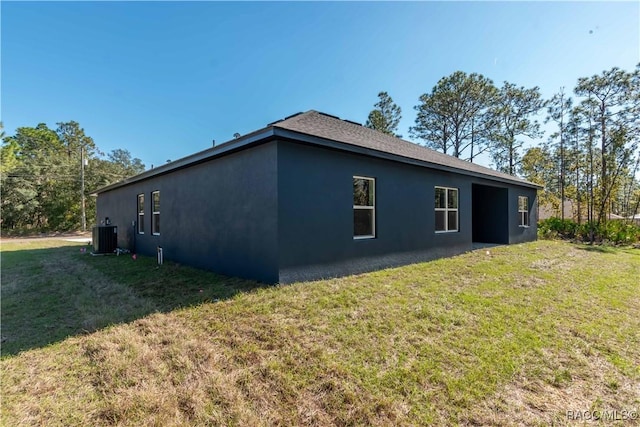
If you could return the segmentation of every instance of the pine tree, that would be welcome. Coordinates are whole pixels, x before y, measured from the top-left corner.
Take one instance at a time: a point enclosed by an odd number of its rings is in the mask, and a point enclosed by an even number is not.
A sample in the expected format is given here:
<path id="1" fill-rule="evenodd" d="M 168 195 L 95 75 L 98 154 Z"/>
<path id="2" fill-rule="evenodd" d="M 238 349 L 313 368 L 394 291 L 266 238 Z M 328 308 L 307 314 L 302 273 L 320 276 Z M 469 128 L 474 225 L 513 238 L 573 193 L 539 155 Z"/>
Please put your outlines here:
<path id="1" fill-rule="evenodd" d="M 538 87 L 528 89 L 520 87 L 506 81 L 500 90 L 495 102 L 492 107 L 492 112 L 494 127 L 492 131 L 494 143 L 491 149 L 493 159 L 498 170 L 515 176 L 521 157 L 520 150 L 524 143 L 520 137 L 537 138 L 541 136 L 539 122 L 530 118 L 545 106 Z"/>
<path id="2" fill-rule="evenodd" d="M 370 112 L 365 126 L 370 128 L 401 139 L 402 135 L 397 134 L 398 126 L 401 119 L 401 108 L 395 104 L 387 92 L 380 92 L 378 95 L 379 101 L 374 105 L 375 109 Z"/>
<path id="3" fill-rule="evenodd" d="M 551 100 L 547 103 L 547 117 L 545 122 L 554 121 L 558 127 L 558 131 L 551 135 L 551 141 L 557 141 L 557 144 L 552 144 L 555 148 L 555 153 L 558 160 L 558 184 L 562 209 L 560 211 L 562 220 L 564 220 L 565 191 L 566 181 L 565 175 L 566 171 L 566 141 L 568 121 L 568 117 L 570 113 L 572 105 L 572 101 L 570 97 L 566 97 L 563 87 L 559 92 L 553 96 Z"/>
<path id="4" fill-rule="evenodd" d="M 493 126 L 490 107 L 495 100 L 497 90 L 491 80 L 479 74 L 473 73 L 469 75 L 461 71 L 456 71 L 452 75 L 442 78 L 429 94 L 423 94 L 420 98 L 420 104 L 414 108 L 417 110 L 416 125 L 409 130 L 412 135 L 424 141 L 429 147 L 458 158 L 463 158 L 473 162 L 474 158 L 488 149 L 490 131 Z"/>

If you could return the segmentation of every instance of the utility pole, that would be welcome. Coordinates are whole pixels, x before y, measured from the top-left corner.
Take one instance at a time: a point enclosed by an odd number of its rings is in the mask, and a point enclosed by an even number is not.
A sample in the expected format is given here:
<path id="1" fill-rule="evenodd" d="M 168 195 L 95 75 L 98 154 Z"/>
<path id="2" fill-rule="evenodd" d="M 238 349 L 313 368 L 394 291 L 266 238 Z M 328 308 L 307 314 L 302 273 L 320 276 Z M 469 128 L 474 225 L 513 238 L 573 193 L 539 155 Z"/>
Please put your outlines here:
<path id="1" fill-rule="evenodd" d="M 84 179 L 85 165 L 84 148 L 85 147 L 81 146 L 81 205 L 82 225 L 82 229 L 84 233 L 86 230 L 86 221 L 85 200 L 85 184 Z"/>

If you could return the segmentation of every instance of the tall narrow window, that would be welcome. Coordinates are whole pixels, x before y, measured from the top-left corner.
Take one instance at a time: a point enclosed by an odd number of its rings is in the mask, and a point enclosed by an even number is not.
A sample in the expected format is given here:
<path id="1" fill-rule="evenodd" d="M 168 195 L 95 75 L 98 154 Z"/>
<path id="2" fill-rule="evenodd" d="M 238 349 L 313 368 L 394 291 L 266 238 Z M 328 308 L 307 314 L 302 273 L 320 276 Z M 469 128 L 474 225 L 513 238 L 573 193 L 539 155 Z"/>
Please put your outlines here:
<path id="1" fill-rule="evenodd" d="M 454 188 L 440 187 L 435 187 L 435 232 L 453 232 L 458 231 L 458 189 Z"/>
<path id="2" fill-rule="evenodd" d="M 353 176 L 353 203 L 354 225 L 354 239 L 375 238 L 375 179 L 366 177 Z"/>
<path id="3" fill-rule="evenodd" d="M 156 191 L 152 193 L 152 232 L 155 236 L 160 234 L 160 192 Z"/>
<path id="4" fill-rule="evenodd" d="M 144 194 L 139 194 L 137 197 L 137 230 L 138 234 L 144 234 Z"/>
<path id="5" fill-rule="evenodd" d="M 524 227 L 529 227 L 529 212 L 528 197 L 524 196 L 519 196 L 518 199 L 519 226 Z"/>

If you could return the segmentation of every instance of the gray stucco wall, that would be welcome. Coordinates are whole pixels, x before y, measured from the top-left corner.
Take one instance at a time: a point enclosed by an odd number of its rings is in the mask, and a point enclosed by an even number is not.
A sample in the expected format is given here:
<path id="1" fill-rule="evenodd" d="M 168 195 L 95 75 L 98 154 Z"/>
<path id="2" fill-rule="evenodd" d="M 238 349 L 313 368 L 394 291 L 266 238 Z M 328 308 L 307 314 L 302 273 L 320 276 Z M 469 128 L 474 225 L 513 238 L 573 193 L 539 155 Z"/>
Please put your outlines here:
<path id="1" fill-rule="evenodd" d="M 145 193 L 145 235 L 135 234 L 137 253 L 155 256 L 157 246 L 163 246 L 165 259 L 233 276 L 249 278 L 269 283 L 278 281 L 277 262 L 277 143 L 268 143 L 257 147 L 232 154 L 204 163 L 100 194 L 97 203 L 98 223 L 106 217 L 110 218 L 112 225 L 118 225 L 119 246 L 131 248 L 134 232 L 131 223 L 136 220 L 137 194 Z M 160 194 L 160 236 L 151 235 L 151 192 L 158 190 Z"/>
<path id="2" fill-rule="evenodd" d="M 537 240 L 537 235 L 538 210 L 537 207 L 537 192 L 536 190 L 523 187 L 509 186 L 509 243 L 512 244 L 522 243 Z M 522 227 L 519 225 L 518 202 L 518 196 L 527 196 L 529 205 L 529 227 Z"/>
<path id="3" fill-rule="evenodd" d="M 325 148 L 287 141 L 274 141 L 212 160 L 102 193 L 97 200 L 98 223 L 106 217 L 119 227 L 119 246 L 132 248 L 135 239 L 137 253 L 154 256 L 157 246 L 162 246 L 166 259 L 228 275 L 253 279 L 268 283 L 315 279 L 351 274 L 458 254 L 473 248 L 473 212 L 478 209 L 478 201 L 473 203 L 473 185 L 499 189 L 501 203 L 490 197 L 480 205 L 488 213 L 495 212 L 495 220 L 487 213 L 485 225 L 488 229 L 508 235 L 509 244 L 536 239 L 536 191 L 529 188 Z M 353 175 L 376 178 L 376 239 L 353 240 Z M 435 233 L 435 186 L 459 188 L 459 232 Z M 152 191 L 161 191 L 161 228 L 159 237 L 151 234 L 151 195 Z M 145 235 L 136 234 L 131 223 L 137 219 L 136 208 L 137 196 L 145 193 Z M 518 227 L 518 198 L 521 194 L 529 197 L 531 228 Z"/>
<path id="4" fill-rule="evenodd" d="M 526 229 L 517 226 L 517 195 L 529 195 L 532 206 L 535 201 L 535 190 L 441 171 L 291 142 L 279 142 L 278 159 L 278 187 L 279 249 L 280 282 L 314 279 L 368 271 L 386 267 L 424 261 L 463 252 L 472 249 L 472 184 L 489 185 L 503 189 L 503 205 L 488 208 L 502 212 L 494 226 L 501 227 L 511 243 L 535 240 L 535 217 L 531 216 L 532 226 Z M 353 240 L 353 193 L 352 180 L 354 175 L 376 178 L 376 239 Z M 459 232 L 435 233 L 435 186 L 459 188 Z"/>

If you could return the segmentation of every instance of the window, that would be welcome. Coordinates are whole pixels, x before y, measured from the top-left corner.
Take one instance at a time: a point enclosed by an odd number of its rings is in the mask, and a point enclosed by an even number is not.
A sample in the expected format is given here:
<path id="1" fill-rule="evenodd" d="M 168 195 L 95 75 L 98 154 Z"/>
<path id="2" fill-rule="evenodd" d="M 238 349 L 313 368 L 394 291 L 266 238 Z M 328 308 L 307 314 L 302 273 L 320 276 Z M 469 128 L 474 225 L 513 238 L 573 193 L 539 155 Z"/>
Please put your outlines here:
<path id="1" fill-rule="evenodd" d="M 354 226 L 354 239 L 375 238 L 375 178 L 353 176 L 353 204 Z"/>
<path id="2" fill-rule="evenodd" d="M 529 212 L 528 197 L 524 196 L 519 196 L 518 199 L 519 226 L 524 227 L 529 227 Z"/>
<path id="3" fill-rule="evenodd" d="M 156 191 L 152 193 L 152 235 L 160 235 L 160 192 Z"/>
<path id="4" fill-rule="evenodd" d="M 144 194 L 139 194 L 137 197 L 137 230 L 138 234 L 144 234 Z"/>
<path id="5" fill-rule="evenodd" d="M 458 189 L 454 188 L 439 187 L 435 187 L 435 232 L 453 232 L 458 231 Z"/>

